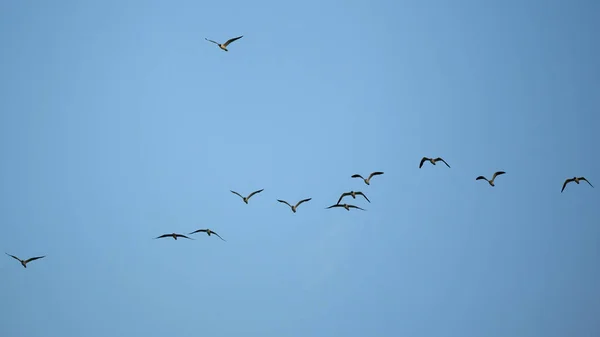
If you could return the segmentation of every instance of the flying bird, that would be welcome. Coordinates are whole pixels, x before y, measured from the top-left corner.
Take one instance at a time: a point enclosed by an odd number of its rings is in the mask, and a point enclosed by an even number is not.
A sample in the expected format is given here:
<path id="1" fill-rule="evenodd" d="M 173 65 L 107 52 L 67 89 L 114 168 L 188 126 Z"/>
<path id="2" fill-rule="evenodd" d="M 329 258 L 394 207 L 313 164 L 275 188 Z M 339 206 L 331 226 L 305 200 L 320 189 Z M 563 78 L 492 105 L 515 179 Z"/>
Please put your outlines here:
<path id="1" fill-rule="evenodd" d="M 348 211 L 351 209 L 349 208 L 354 208 L 359 209 L 365 211 L 363 208 L 353 205 L 347 204 L 337 204 L 330 206 L 325 209 L 328 209 L 336 207 L 342 207 L 346 209 Z"/>
<path id="2" fill-rule="evenodd" d="M 155 239 L 171 237 L 175 239 L 176 241 L 178 237 L 188 238 L 186 239 L 194 240 L 184 235 L 175 233 L 170 233 L 172 234 L 164 234 L 160 236 L 155 238 Z"/>
<path id="3" fill-rule="evenodd" d="M 253 192 L 246 197 L 244 197 L 240 194 L 237 192 L 230 190 L 232 193 L 237 195 L 242 198 L 245 203 L 248 204 L 249 199 L 254 195 L 263 191 L 265 189 L 261 189 Z"/>
<path id="4" fill-rule="evenodd" d="M 7 255 L 19 261 L 24 268 L 27 268 L 27 263 L 31 262 L 38 259 L 44 258 L 46 256 L 43 256 L 33 257 L 26 260 L 22 260 L 15 256 L 11 255 L 7 253 L 4 253 Z"/>
<path id="5" fill-rule="evenodd" d="M 243 37 L 244 36 L 240 36 L 238 37 L 232 38 L 228 40 L 224 43 L 222 44 L 212 40 L 205 38 L 208 41 L 217 44 L 219 47 L 220 48 L 225 51 L 228 51 L 227 46 L 231 43 Z"/>
<path id="6" fill-rule="evenodd" d="M 297 209 L 298 206 L 303 203 L 306 202 L 310 201 L 313 198 L 309 198 L 301 200 L 295 205 L 291 205 L 286 201 L 278 199 L 277 200 L 278 202 L 283 203 L 291 207 L 292 212 L 296 213 Z"/>
<path id="7" fill-rule="evenodd" d="M 354 200 L 355 198 L 356 200 L 356 195 L 362 195 L 370 204 L 370 201 L 363 192 L 357 191 L 359 192 L 351 191 L 349 192 L 343 193 L 340 197 L 337 203 L 338 204 L 340 203 L 342 199 L 346 196 L 352 196 Z"/>
<path id="8" fill-rule="evenodd" d="M 566 179 L 565 181 L 562 188 L 561 193 L 563 192 L 567 184 L 571 182 L 575 182 L 577 184 L 581 183 L 579 182 L 581 181 L 585 181 L 592 187 L 594 186 L 584 177 L 572 177 L 574 178 Z"/>
<path id="9" fill-rule="evenodd" d="M 494 181 L 497 176 L 507 173 L 503 171 L 499 171 L 494 173 L 492 178 L 493 179 L 489 180 L 483 176 L 480 176 L 476 178 L 476 180 L 480 180 L 482 179 L 488 181 L 488 182 L 492 187 L 495 186 Z"/>
<path id="10" fill-rule="evenodd" d="M 191 235 L 199 232 L 203 232 L 207 233 L 208 236 L 212 236 L 210 235 L 213 234 L 220 238 L 221 240 L 226 241 L 215 232 L 209 229 L 200 229 L 188 234 Z"/>
<path id="11" fill-rule="evenodd" d="M 423 157 L 420 162 L 419 167 L 420 168 L 422 167 L 425 161 L 429 161 L 432 165 L 436 165 L 436 162 L 440 161 L 450 168 L 450 165 L 443 159 L 439 157 L 434 159 L 432 158 Z"/>
<path id="12" fill-rule="evenodd" d="M 372 172 L 367 179 L 363 178 L 360 174 L 355 174 L 350 177 L 355 178 L 361 178 L 366 183 L 364 184 L 370 185 L 370 182 L 371 178 L 377 175 L 381 175 L 385 173 L 383 172 Z"/>

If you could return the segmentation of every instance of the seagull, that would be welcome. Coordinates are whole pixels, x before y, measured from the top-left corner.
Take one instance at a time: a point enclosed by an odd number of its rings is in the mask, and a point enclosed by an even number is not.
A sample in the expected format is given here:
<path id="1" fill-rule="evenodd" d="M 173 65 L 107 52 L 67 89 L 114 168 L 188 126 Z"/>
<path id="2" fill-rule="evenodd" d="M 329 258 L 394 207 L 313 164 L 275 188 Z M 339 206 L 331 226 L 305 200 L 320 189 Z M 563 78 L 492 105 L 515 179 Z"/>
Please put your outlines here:
<path id="1" fill-rule="evenodd" d="M 420 168 L 422 167 L 425 161 L 429 161 L 432 165 L 436 165 L 436 162 L 440 161 L 450 168 L 450 167 L 446 161 L 445 163 L 445 160 L 439 157 L 434 159 L 432 158 L 423 157 L 420 162 L 419 167 Z"/>
<path id="2" fill-rule="evenodd" d="M 342 207 L 346 209 L 348 211 L 351 209 L 349 208 L 354 208 L 359 209 L 365 211 L 365 210 L 357 206 L 348 204 L 337 204 L 330 206 L 325 209 L 328 209 L 336 207 Z"/>
<path id="3" fill-rule="evenodd" d="M 488 182 L 492 187 L 495 186 L 494 181 L 497 176 L 507 173 L 503 171 L 499 171 L 494 173 L 492 178 L 493 179 L 489 180 L 483 176 L 480 176 L 476 178 L 476 180 L 480 180 L 482 179 L 488 181 Z"/>
<path id="4" fill-rule="evenodd" d="M 176 241 L 178 237 L 188 238 L 186 239 L 194 240 L 184 235 L 175 233 L 171 233 L 173 234 L 164 234 L 160 236 L 155 238 L 156 239 L 162 238 L 173 237 Z"/>
<path id="5" fill-rule="evenodd" d="M 343 193 L 340 197 L 337 203 L 338 205 L 344 197 L 349 195 L 353 197 L 353 199 L 356 199 L 356 195 L 362 195 L 370 204 L 370 201 L 363 192 L 357 191 L 359 192 L 351 191 L 349 192 Z"/>
<path id="6" fill-rule="evenodd" d="M 19 261 L 24 268 L 28 268 L 25 266 L 30 262 L 39 259 L 46 257 L 44 256 L 33 257 L 26 260 L 22 260 L 15 256 L 11 255 L 7 253 L 4 253 L 7 255 Z"/>
<path id="7" fill-rule="evenodd" d="M 365 184 L 370 185 L 370 181 L 373 176 L 380 175 L 384 174 L 384 172 L 372 172 L 367 179 L 363 178 L 360 174 L 355 174 L 350 177 L 355 178 L 360 178 L 364 180 Z"/>
<path id="8" fill-rule="evenodd" d="M 220 48 L 225 51 L 228 51 L 227 46 L 231 43 L 243 37 L 244 36 L 240 36 L 238 37 L 232 38 L 226 41 L 225 43 L 221 44 L 215 41 L 205 38 L 208 41 L 217 44 L 219 47 Z"/>
<path id="9" fill-rule="evenodd" d="M 574 178 L 566 179 L 565 181 L 562 188 L 561 193 L 563 192 L 567 184 L 574 181 L 578 185 L 580 181 L 585 181 L 592 187 L 594 186 L 584 177 L 572 177 Z"/>
<path id="10" fill-rule="evenodd" d="M 237 195 L 242 198 L 245 203 L 248 204 L 249 199 L 254 195 L 263 191 L 265 189 L 261 189 L 253 192 L 246 197 L 244 197 L 237 192 L 230 190 L 233 193 Z"/>
<path id="11" fill-rule="evenodd" d="M 212 236 L 210 235 L 213 234 L 219 237 L 221 240 L 226 241 L 215 232 L 209 229 L 200 229 L 190 233 L 189 234 L 189 235 L 194 234 L 199 232 L 203 232 L 207 233 L 208 236 Z"/>
<path id="12" fill-rule="evenodd" d="M 296 213 L 297 209 L 298 206 L 303 203 L 306 202 L 310 201 L 313 198 L 309 198 L 301 200 L 295 205 L 291 205 L 286 201 L 278 199 L 277 200 L 278 202 L 283 203 L 291 207 L 292 212 Z"/>

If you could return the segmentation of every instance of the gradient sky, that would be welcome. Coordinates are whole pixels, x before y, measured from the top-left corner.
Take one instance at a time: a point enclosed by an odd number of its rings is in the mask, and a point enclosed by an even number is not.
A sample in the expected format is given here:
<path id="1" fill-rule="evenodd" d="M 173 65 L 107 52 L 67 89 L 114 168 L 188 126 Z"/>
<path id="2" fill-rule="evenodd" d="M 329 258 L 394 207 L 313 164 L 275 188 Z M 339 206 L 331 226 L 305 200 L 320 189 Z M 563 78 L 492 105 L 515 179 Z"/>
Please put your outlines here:
<path id="1" fill-rule="evenodd" d="M 24 268 L 6 254 L 0 261 L 0 337 L 212 336 L 477 337 L 579 337 L 600 335 L 600 162 L 598 155 L 600 116 L 600 2 L 539 0 L 375 1 L 5 1 L 0 1 L 0 224 L 0 250 L 23 258 L 48 255 Z M 371 201 L 346 199 L 367 210 L 324 209 L 349 190 L 364 191 Z M 198 233 L 193 240 L 152 239 L 164 233 L 185 233 L 208 226 L 228 241 Z M 451 166 L 417 167 L 422 156 L 442 156 Z M 295 213 L 275 199 L 296 200 L 313 197 Z M 596 186 L 570 184 L 561 194 L 564 179 L 584 175 Z M 384 170 L 369 186 L 349 176 Z M 244 34 L 224 52 L 203 38 L 223 41 Z M 493 187 L 475 177 L 506 170 Z M 229 189 L 245 194 L 263 188 L 247 205 Z"/>

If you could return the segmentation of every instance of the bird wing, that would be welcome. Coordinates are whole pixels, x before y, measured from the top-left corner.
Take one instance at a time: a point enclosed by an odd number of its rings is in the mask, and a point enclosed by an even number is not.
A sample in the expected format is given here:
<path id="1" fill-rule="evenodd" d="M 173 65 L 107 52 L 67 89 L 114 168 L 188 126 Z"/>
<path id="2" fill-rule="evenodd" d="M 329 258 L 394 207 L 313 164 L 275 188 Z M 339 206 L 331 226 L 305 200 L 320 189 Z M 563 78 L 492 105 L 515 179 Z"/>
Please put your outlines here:
<path id="1" fill-rule="evenodd" d="M 434 160 L 436 161 L 440 161 L 444 163 L 445 164 L 450 168 L 450 166 L 445 160 L 440 157 L 439 157 Z"/>
<path id="2" fill-rule="evenodd" d="M 420 162 L 419 167 L 420 168 L 421 168 L 425 161 L 429 159 L 430 158 L 424 157 L 423 157 Z"/>
<path id="3" fill-rule="evenodd" d="M 240 36 L 238 37 L 232 38 L 225 42 L 223 45 L 226 47 L 231 43 L 243 37 L 244 36 Z"/>
<path id="4" fill-rule="evenodd" d="M 244 197 L 239 193 L 232 190 L 229 191 L 232 192 L 232 193 L 237 195 L 241 198 L 243 199 Z"/>
<path id="5" fill-rule="evenodd" d="M 186 238 L 192 240 L 193 240 L 193 239 L 181 234 L 175 234 L 175 236 L 180 237 Z"/>
<path id="6" fill-rule="evenodd" d="M 581 177 L 578 179 L 586 181 L 592 188 L 593 186 L 585 177 Z"/>
<path id="7" fill-rule="evenodd" d="M 358 208 L 356 209 L 365 210 L 363 208 L 353 205 L 348 205 L 349 208 Z"/>
<path id="8" fill-rule="evenodd" d="M 499 172 L 495 172 L 492 178 L 493 181 L 497 176 L 504 174 L 506 173 L 503 171 L 497 171 Z"/>
<path id="9" fill-rule="evenodd" d="M 225 241 L 227 240 L 225 240 L 221 237 L 220 236 L 220 235 L 213 231 L 210 232 L 213 234 L 214 234 L 220 238 L 221 240 Z"/>
<path id="10" fill-rule="evenodd" d="M 364 178 L 359 174 L 355 174 L 350 177 L 352 178 L 360 178 L 364 180 Z"/>
<path id="11" fill-rule="evenodd" d="M 566 179 L 561 190 L 561 194 L 563 192 L 567 184 L 575 180 L 571 178 L 570 179 Z"/>
<path id="12" fill-rule="evenodd" d="M 207 41 L 214 43 L 218 45 L 220 45 L 218 42 L 205 38 Z"/>
<path id="13" fill-rule="evenodd" d="M 23 262 L 28 263 L 35 260 L 40 259 L 46 257 L 44 256 L 40 256 L 36 257 L 33 257 L 28 259 Z"/>
<path id="14" fill-rule="evenodd" d="M 192 232 L 187 235 L 191 235 L 199 232 L 207 232 L 207 229 L 199 229 L 197 230 Z"/>
<path id="15" fill-rule="evenodd" d="M 477 180 L 481 180 L 482 179 L 487 181 L 488 179 L 483 176 L 479 176 L 475 179 Z"/>
<path id="16" fill-rule="evenodd" d="M 343 193 L 340 197 L 337 203 L 338 204 L 340 203 L 342 199 L 346 196 L 351 195 L 351 193 L 349 192 L 345 192 L 347 193 Z"/>
<path id="17" fill-rule="evenodd" d="M 313 198 L 309 198 L 301 200 L 295 205 L 296 208 L 301 204 L 305 202 L 309 201 Z"/>
<path id="18" fill-rule="evenodd" d="M 283 200 L 277 199 L 277 201 L 285 204 L 289 206 L 290 207 L 292 207 L 288 202 Z"/>
<path id="19" fill-rule="evenodd" d="M 260 189 L 262 190 L 258 190 L 251 193 L 247 198 L 248 199 L 249 199 L 254 195 L 263 191 L 265 189 Z"/>
<path id="20" fill-rule="evenodd" d="M 164 234 L 162 235 L 155 238 L 155 239 L 168 237 L 172 237 L 172 234 Z"/>
<path id="21" fill-rule="evenodd" d="M 370 204 L 370 201 L 363 192 L 355 192 L 355 194 L 360 195 L 362 195 Z"/>
<path id="22" fill-rule="evenodd" d="M 4 253 L 7 255 L 19 261 L 22 261 L 17 257 L 7 253 Z"/>
<path id="23" fill-rule="evenodd" d="M 326 208 L 329 209 L 335 207 L 343 207 L 343 205 L 338 204 L 334 204 L 336 205 L 333 205 Z"/>
<path id="24" fill-rule="evenodd" d="M 384 174 L 384 172 L 380 172 L 379 171 L 371 173 L 368 179 L 370 180 L 373 176 L 380 175 Z"/>

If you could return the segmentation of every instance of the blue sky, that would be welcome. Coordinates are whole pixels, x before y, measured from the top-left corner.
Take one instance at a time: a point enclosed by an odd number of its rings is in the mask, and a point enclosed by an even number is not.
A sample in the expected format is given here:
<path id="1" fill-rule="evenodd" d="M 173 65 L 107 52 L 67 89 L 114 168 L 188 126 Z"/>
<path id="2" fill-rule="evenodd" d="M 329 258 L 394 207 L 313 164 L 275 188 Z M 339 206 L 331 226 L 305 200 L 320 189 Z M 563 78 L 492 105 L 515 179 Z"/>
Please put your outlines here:
<path id="1" fill-rule="evenodd" d="M 600 207 L 599 115 L 600 95 L 599 3 L 595 1 L 298 1 L 4 1 L 0 3 L 0 193 L 1 251 L 21 257 L 48 255 L 24 268 L 7 256 L 0 260 L 0 335 L 13 337 L 198 336 L 347 336 L 575 337 L 600 335 Z M 367 211 L 325 210 L 348 190 L 364 191 L 371 201 L 347 199 Z M 152 239 L 164 233 L 186 233 L 210 227 L 228 241 L 197 234 L 193 240 Z M 417 166 L 422 156 L 441 156 L 453 167 Z M 571 184 L 560 194 L 565 177 L 586 176 L 595 187 Z M 474 178 L 505 170 L 494 188 Z M 224 52 L 203 38 L 221 41 L 244 34 Z M 368 186 L 350 175 L 385 171 Z M 310 197 L 295 214 L 275 199 L 293 202 Z M 264 188 L 246 204 L 228 190 L 245 194 Z"/>

